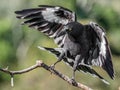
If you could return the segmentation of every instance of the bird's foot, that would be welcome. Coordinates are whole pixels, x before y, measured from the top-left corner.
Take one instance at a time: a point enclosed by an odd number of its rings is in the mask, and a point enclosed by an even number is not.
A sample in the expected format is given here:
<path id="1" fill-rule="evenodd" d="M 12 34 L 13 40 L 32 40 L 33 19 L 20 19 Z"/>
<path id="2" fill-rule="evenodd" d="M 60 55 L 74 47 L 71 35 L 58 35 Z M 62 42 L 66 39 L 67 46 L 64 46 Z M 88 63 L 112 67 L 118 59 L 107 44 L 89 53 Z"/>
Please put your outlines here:
<path id="1" fill-rule="evenodd" d="M 75 78 L 76 77 L 72 76 L 71 81 L 74 82 L 75 82 Z"/>
<path id="2" fill-rule="evenodd" d="M 53 65 L 50 65 L 50 69 L 54 69 L 55 68 L 55 64 L 51 64 Z"/>
<path id="3" fill-rule="evenodd" d="M 71 81 L 74 86 L 77 86 L 77 84 L 74 78 L 71 78 Z"/>
<path id="4" fill-rule="evenodd" d="M 53 64 L 49 66 L 52 71 L 55 67 L 55 64 Z M 52 72 L 51 73 L 52 75 Z"/>

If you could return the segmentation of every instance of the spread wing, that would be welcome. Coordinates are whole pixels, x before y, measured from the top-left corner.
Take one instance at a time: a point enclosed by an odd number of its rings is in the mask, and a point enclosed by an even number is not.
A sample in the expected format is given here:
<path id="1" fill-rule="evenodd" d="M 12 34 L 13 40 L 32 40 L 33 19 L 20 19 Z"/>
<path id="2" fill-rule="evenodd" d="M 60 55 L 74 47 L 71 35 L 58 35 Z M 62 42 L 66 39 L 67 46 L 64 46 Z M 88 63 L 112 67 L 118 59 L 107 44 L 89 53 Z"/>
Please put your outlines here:
<path id="1" fill-rule="evenodd" d="M 75 13 L 71 11 L 68 9 L 58 6 L 53 6 L 43 5 L 39 5 L 39 7 L 38 8 L 26 9 L 19 11 L 14 12 L 18 15 L 17 18 L 21 19 L 25 19 L 24 23 L 23 21 L 22 24 L 26 24 L 30 27 L 34 28 L 42 32 L 46 35 L 50 37 L 54 38 L 56 44 L 57 42 L 58 46 L 62 47 L 63 45 L 63 38 L 65 37 L 65 33 L 66 25 L 71 22 L 75 21 L 76 19 Z"/>
<path id="2" fill-rule="evenodd" d="M 95 23 L 93 22 L 92 22 L 88 25 L 92 28 L 89 29 L 91 30 L 93 34 L 92 35 L 94 36 L 93 43 L 94 41 L 93 45 L 94 43 L 93 47 L 90 52 L 93 52 L 91 53 L 90 54 L 90 55 L 92 59 L 90 62 L 92 62 L 90 64 L 95 66 L 99 66 L 103 68 L 109 75 L 113 80 L 114 74 L 113 66 L 111 58 L 111 53 L 108 43 L 107 38 L 106 38 L 104 29 Z"/>

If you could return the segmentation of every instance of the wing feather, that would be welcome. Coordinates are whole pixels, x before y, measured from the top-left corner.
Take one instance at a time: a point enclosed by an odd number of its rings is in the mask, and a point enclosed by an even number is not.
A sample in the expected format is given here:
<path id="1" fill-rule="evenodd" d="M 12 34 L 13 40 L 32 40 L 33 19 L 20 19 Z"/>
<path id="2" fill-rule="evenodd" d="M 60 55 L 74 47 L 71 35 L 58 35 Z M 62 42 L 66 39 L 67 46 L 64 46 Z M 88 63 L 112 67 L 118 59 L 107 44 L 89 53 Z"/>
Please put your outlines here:
<path id="1" fill-rule="evenodd" d="M 92 30 L 95 35 L 96 33 L 96 38 L 95 36 L 96 39 L 95 44 L 96 48 L 95 48 L 93 52 L 95 51 L 95 49 L 97 49 L 96 53 L 98 53 L 97 56 L 97 58 L 94 57 L 94 52 L 92 56 L 93 57 L 91 61 L 91 64 L 95 66 L 99 66 L 103 68 L 113 80 L 114 74 L 113 66 L 112 62 L 111 53 L 108 43 L 107 39 L 105 35 L 105 30 L 97 24 L 93 22 L 91 22 L 90 25 Z"/>
<path id="2" fill-rule="evenodd" d="M 58 37 L 62 37 L 60 36 L 64 37 L 65 35 L 65 33 L 64 32 L 67 24 L 76 20 L 76 16 L 75 13 L 68 9 L 58 6 L 41 5 L 40 4 L 38 8 L 26 9 L 19 11 L 14 12 L 17 14 L 17 18 L 21 19 L 25 19 L 26 20 L 21 23 L 23 24 L 27 24 L 29 27 L 34 28 L 42 32 L 46 35 L 55 39 L 58 39 L 56 38 L 62 39 L 60 40 L 58 41 L 60 42 L 56 42 L 58 40 L 54 40 L 56 41 L 54 42 L 58 44 L 58 46 L 61 46 L 60 43 L 61 45 L 60 41 L 62 41 L 62 40 L 63 39 Z"/>

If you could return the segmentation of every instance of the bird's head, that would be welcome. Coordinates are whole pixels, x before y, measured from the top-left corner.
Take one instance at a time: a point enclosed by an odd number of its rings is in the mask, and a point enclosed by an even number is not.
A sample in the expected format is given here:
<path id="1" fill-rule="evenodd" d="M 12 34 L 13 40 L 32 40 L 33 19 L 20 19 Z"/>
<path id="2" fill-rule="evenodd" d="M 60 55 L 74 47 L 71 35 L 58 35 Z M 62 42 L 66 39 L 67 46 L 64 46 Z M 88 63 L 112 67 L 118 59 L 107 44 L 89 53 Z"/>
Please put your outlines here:
<path id="1" fill-rule="evenodd" d="M 83 25 L 77 22 L 72 22 L 73 23 L 69 23 L 67 26 L 66 32 L 72 36 L 76 38 L 78 37 L 83 33 L 84 27 Z"/>

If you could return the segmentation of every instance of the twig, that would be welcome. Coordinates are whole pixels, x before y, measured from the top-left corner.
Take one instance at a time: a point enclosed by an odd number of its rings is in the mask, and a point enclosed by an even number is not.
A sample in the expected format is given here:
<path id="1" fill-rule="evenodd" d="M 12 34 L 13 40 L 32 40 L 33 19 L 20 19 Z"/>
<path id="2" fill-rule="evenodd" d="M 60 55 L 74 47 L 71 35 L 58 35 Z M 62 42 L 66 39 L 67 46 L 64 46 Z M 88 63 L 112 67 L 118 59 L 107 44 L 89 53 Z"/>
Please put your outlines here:
<path id="1" fill-rule="evenodd" d="M 61 73 L 54 69 L 53 69 L 44 63 L 40 60 L 35 62 L 37 63 L 36 64 L 28 68 L 22 70 L 16 71 L 11 71 L 7 69 L 1 69 L 0 67 L 0 71 L 1 71 L 10 75 L 11 75 L 11 85 L 13 86 L 14 85 L 13 80 L 13 76 L 16 75 L 26 73 L 35 69 L 39 67 L 41 67 L 48 71 L 49 71 L 55 75 L 59 77 L 69 83 L 69 84 L 82 89 L 83 90 L 92 90 L 92 89 L 85 85 L 77 82 L 76 81 L 72 81 L 69 77 Z"/>

